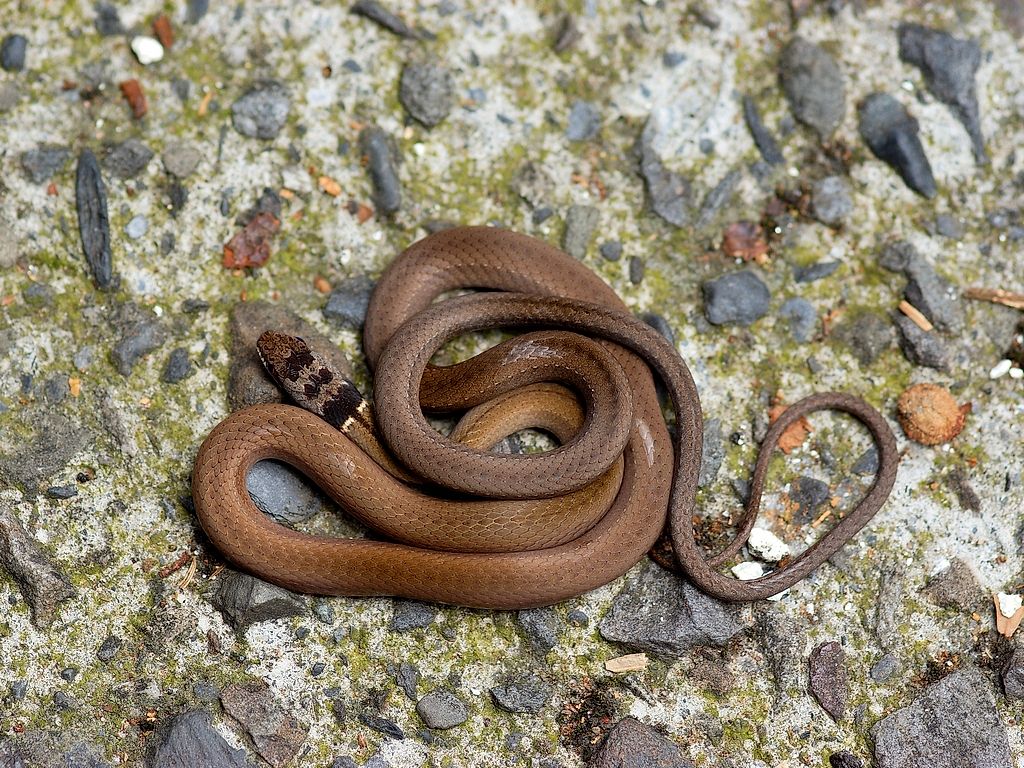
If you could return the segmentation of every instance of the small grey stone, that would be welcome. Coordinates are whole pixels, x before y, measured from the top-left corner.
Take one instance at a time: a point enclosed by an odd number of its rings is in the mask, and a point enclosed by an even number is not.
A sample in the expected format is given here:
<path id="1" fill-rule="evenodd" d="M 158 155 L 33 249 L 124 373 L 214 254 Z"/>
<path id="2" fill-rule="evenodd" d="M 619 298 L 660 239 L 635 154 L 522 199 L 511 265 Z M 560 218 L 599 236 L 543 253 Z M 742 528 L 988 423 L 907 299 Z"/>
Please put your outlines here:
<path id="1" fill-rule="evenodd" d="M 763 122 L 755 101 L 749 95 L 745 95 L 742 102 L 745 122 L 758 149 L 765 163 L 772 165 L 781 165 L 785 160 L 776 140 Z"/>
<path id="2" fill-rule="evenodd" d="M 915 264 L 922 259 L 914 246 L 909 242 L 901 240 L 888 242 L 879 254 L 879 264 L 886 269 L 895 272 L 903 272 L 909 268 L 911 264 Z"/>
<path id="3" fill-rule="evenodd" d="M 528 673 L 507 679 L 497 686 L 490 689 L 491 696 L 495 704 L 503 710 L 514 713 L 538 714 L 549 699 L 552 693 L 551 686 L 534 673 Z"/>
<path id="4" fill-rule="evenodd" d="M 570 109 L 566 131 L 566 137 L 571 141 L 584 141 L 594 138 L 599 132 L 601 125 L 601 115 L 599 109 L 594 103 L 577 99 L 573 103 Z"/>
<path id="5" fill-rule="evenodd" d="M 871 476 L 878 472 L 879 464 L 879 458 L 877 448 L 873 446 L 869 448 L 860 456 L 851 469 L 854 474 L 865 476 Z"/>
<path id="6" fill-rule="evenodd" d="M 333 625 L 336 619 L 334 607 L 328 598 L 319 598 L 314 600 L 313 605 L 313 612 L 315 617 L 320 621 L 328 626 Z"/>
<path id="7" fill-rule="evenodd" d="M 791 109 L 796 119 L 815 130 L 823 140 L 828 138 L 841 123 L 845 110 L 845 83 L 836 61 L 821 47 L 798 36 L 787 45 L 779 61 L 780 80 Z"/>
<path id="8" fill-rule="evenodd" d="M 583 611 L 579 609 L 570 609 L 567 613 L 566 619 L 568 624 L 577 627 L 585 627 L 589 625 L 590 619 L 588 615 Z"/>
<path id="9" fill-rule="evenodd" d="M 401 185 L 397 172 L 398 156 L 397 149 L 386 132 L 375 126 L 368 126 L 361 131 L 359 137 L 360 152 L 366 159 L 374 191 L 373 200 L 379 212 L 389 215 L 398 211 L 401 205 Z"/>
<path id="10" fill-rule="evenodd" d="M 187 0 L 186 4 L 187 8 L 186 13 L 186 22 L 193 25 L 198 23 L 204 18 L 208 11 L 209 5 L 209 0 Z"/>
<path id="11" fill-rule="evenodd" d="M 585 255 L 600 219 L 600 212 L 595 206 L 575 204 L 570 207 L 566 217 L 566 224 L 563 236 L 563 250 L 574 258 L 582 259 Z"/>
<path id="12" fill-rule="evenodd" d="M 57 173 L 63 169 L 70 157 L 70 151 L 67 147 L 49 144 L 43 144 L 32 150 L 28 150 L 22 154 L 20 159 L 21 165 L 27 176 L 34 184 L 41 184 L 48 181 Z"/>
<path id="13" fill-rule="evenodd" d="M 662 315 L 652 312 L 645 312 L 640 315 L 640 319 L 659 333 L 674 346 L 676 342 L 674 331 L 668 321 Z"/>
<path id="14" fill-rule="evenodd" d="M 908 259 L 903 271 L 909 280 L 904 292 L 906 300 L 920 311 L 940 330 L 960 333 L 964 324 L 964 314 L 954 289 L 949 282 L 939 276 L 932 265 L 915 251 Z"/>
<path id="15" fill-rule="evenodd" d="M 161 156 L 165 170 L 170 174 L 179 178 L 185 178 L 192 174 L 202 159 L 202 155 L 198 148 L 190 143 L 182 141 L 174 141 L 166 147 Z"/>
<path id="16" fill-rule="evenodd" d="M 12 82 L 0 83 L 0 114 L 12 110 L 18 103 L 20 99 L 20 92 L 17 86 Z"/>
<path id="17" fill-rule="evenodd" d="M 756 611 L 754 631 L 777 686 L 783 692 L 793 693 L 804 688 L 804 650 L 806 638 L 804 629 L 797 621 L 778 610 L 774 605 L 765 604 Z"/>
<path id="18" fill-rule="evenodd" d="M 211 598 L 211 603 L 237 631 L 242 632 L 251 624 L 305 614 L 306 607 L 302 598 L 284 589 L 239 572 L 229 571 L 221 577 Z"/>
<path id="19" fill-rule="evenodd" d="M 935 232 L 944 237 L 955 240 L 960 240 L 964 234 L 964 229 L 962 221 L 951 215 L 947 214 L 940 214 L 935 217 L 934 226 Z"/>
<path id="20" fill-rule="evenodd" d="M 605 640 L 622 644 L 632 649 L 672 658 L 682 657 L 691 647 L 702 645 L 722 646 L 741 629 L 731 608 L 699 591 L 688 582 L 653 565 L 648 565 L 618 594 L 599 626 L 600 634 Z"/>
<path id="21" fill-rule="evenodd" d="M 258 754 L 274 768 L 283 768 L 295 758 L 306 738 L 307 732 L 293 715 L 285 709 L 267 683 L 261 680 L 231 684 L 221 691 L 220 700 L 226 714 L 234 720 L 249 736 Z"/>
<path id="22" fill-rule="evenodd" d="M 173 384 L 181 381 L 190 376 L 193 372 L 193 368 L 186 349 L 180 347 L 173 350 L 169 356 L 161 378 L 164 383 Z"/>
<path id="23" fill-rule="evenodd" d="M 793 517 L 794 524 L 808 524 L 814 520 L 819 510 L 830 498 L 829 486 L 820 480 L 807 476 L 800 476 L 790 484 L 789 499 L 796 507 Z"/>
<path id="24" fill-rule="evenodd" d="M 69 711 L 77 709 L 77 704 L 73 698 L 66 692 L 62 690 L 56 690 L 53 695 L 53 703 L 57 710 L 62 711 Z"/>
<path id="25" fill-rule="evenodd" d="M 272 80 L 265 80 L 254 83 L 232 106 L 232 120 L 235 130 L 247 137 L 269 140 L 276 138 L 285 124 L 291 107 L 291 101 L 287 89 L 279 82 Z"/>
<path id="26" fill-rule="evenodd" d="M 813 282 L 822 279 L 831 275 L 841 266 L 842 262 L 834 260 L 832 261 L 818 262 L 808 266 L 794 266 L 793 271 L 794 282 L 803 283 Z"/>
<path id="27" fill-rule="evenodd" d="M 20 701 L 24 699 L 28 690 L 28 682 L 23 680 L 11 682 L 11 696 L 14 701 Z"/>
<path id="28" fill-rule="evenodd" d="M 885 717 L 872 728 L 875 761 L 878 768 L 990 768 L 1012 765 L 1013 760 L 1005 730 L 996 707 L 990 686 L 984 676 L 977 669 L 965 668 L 957 670 L 930 686 L 909 705 Z"/>
<path id="29" fill-rule="evenodd" d="M 449 69 L 437 62 L 408 63 L 402 70 L 399 88 L 399 100 L 411 117 L 428 127 L 432 127 L 442 122 L 451 112 L 454 101 L 454 80 Z"/>
<path id="30" fill-rule="evenodd" d="M 70 388 L 67 375 L 57 374 L 48 378 L 44 386 L 44 396 L 48 403 L 55 405 L 63 402 L 70 393 Z"/>
<path id="31" fill-rule="evenodd" d="M 644 260 L 638 256 L 632 256 L 629 261 L 629 279 L 632 284 L 637 285 L 641 283 L 646 271 L 646 265 Z"/>
<path id="32" fill-rule="evenodd" d="M 887 349 L 893 344 L 893 329 L 890 323 L 875 312 L 863 312 L 840 327 L 835 336 L 849 347 L 861 365 L 865 367 L 870 365 Z"/>
<path id="33" fill-rule="evenodd" d="M 968 614 L 982 609 L 990 600 L 983 590 L 969 564 L 960 558 L 953 558 L 948 567 L 931 578 L 922 591 L 928 599 L 941 607 L 949 608 Z"/>
<path id="34" fill-rule="evenodd" d="M 71 682 L 78 676 L 79 669 L 75 667 L 68 667 L 61 670 L 59 674 L 61 678 L 67 682 Z"/>
<path id="35" fill-rule="evenodd" d="M 847 217 L 853 210 L 853 203 L 849 186 L 845 179 L 839 176 L 828 176 L 814 183 L 811 193 L 812 206 L 815 218 L 822 223 L 834 227 L 841 225 Z"/>
<path id="36" fill-rule="evenodd" d="M 140 174 L 148 165 L 154 156 L 153 151 L 143 143 L 135 139 L 128 139 L 126 141 L 106 146 L 103 158 L 103 168 L 114 176 L 123 179 L 133 178 Z"/>
<path id="37" fill-rule="evenodd" d="M 701 466 L 698 481 L 698 487 L 705 488 L 714 482 L 718 475 L 725 456 L 725 446 L 721 426 L 721 420 L 717 418 L 705 420 L 702 441 L 702 447 Z"/>
<path id="38" fill-rule="evenodd" d="M 654 729 L 641 723 L 632 717 L 626 717 L 619 721 L 608 734 L 604 742 L 588 764 L 587 768 L 694 768 L 694 764 L 685 757 L 681 747 Z"/>
<path id="39" fill-rule="evenodd" d="M 757 275 L 747 269 L 723 275 L 715 279 L 705 282 L 702 286 L 705 304 L 705 315 L 710 323 L 716 325 L 731 324 L 749 326 L 768 312 L 770 296 L 767 286 Z"/>
<path id="40" fill-rule="evenodd" d="M 728 172 L 706 195 L 701 205 L 696 226 L 700 228 L 708 227 L 715 219 L 718 212 L 728 203 L 742 178 L 742 174 L 737 168 Z"/>
<path id="41" fill-rule="evenodd" d="M 557 645 L 559 632 L 561 623 L 558 615 L 554 609 L 550 607 L 520 610 L 517 615 L 517 624 L 533 649 L 541 654 L 545 654 L 553 649 Z"/>
<path id="42" fill-rule="evenodd" d="M 110 662 L 118 652 L 122 645 L 122 641 L 118 636 L 111 634 L 102 643 L 97 652 L 97 658 L 104 663 Z"/>
<path id="43" fill-rule="evenodd" d="M 64 486 L 52 486 L 46 490 L 46 496 L 51 499 L 64 500 L 77 496 L 78 490 L 76 486 L 72 485 L 68 485 Z"/>
<path id="44" fill-rule="evenodd" d="M 9 72 L 18 72 L 24 70 L 28 42 L 25 36 L 18 34 L 12 34 L 5 37 L 0 45 L 0 67 Z"/>
<path id="45" fill-rule="evenodd" d="M 401 688 L 408 698 L 414 701 L 417 699 L 417 690 L 420 679 L 420 672 L 416 666 L 407 662 L 401 662 L 395 672 L 395 681 L 399 688 Z"/>
<path id="46" fill-rule="evenodd" d="M 801 343 L 809 341 L 816 326 L 818 318 L 813 306 L 806 299 L 795 297 L 786 301 L 779 309 L 779 317 L 789 321 L 789 328 L 793 339 Z"/>
<path id="47" fill-rule="evenodd" d="M 842 751 L 831 754 L 829 758 L 829 768 L 864 768 L 863 763 L 858 757 L 847 751 Z"/>
<path id="48" fill-rule="evenodd" d="M 900 632 L 900 619 L 907 596 L 906 579 L 903 567 L 899 562 L 888 561 L 880 568 L 879 588 L 876 598 L 876 606 L 874 620 L 874 632 L 882 649 L 887 651 L 898 648 L 902 638 Z"/>
<path id="49" fill-rule="evenodd" d="M 96 13 L 95 24 L 95 28 L 100 35 L 105 37 L 125 34 L 125 29 L 120 19 L 118 10 L 114 5 L 104 2 L 96 3 L 95 9 Z"/>
<path id="50" fill-rule="evenodd" d="M 1001 679 L 1006 697 L 1010 699 L 1024 699 L 1024 645 L 1018 643 L 1001 669 Z"/>
<path id="51" fill-rule="evenodd" d="M 910 188 L 927 198 L 934 198 L 937 190 L 931 167 L 918 136 L 919 124 L 897 100 L 885 93 L 873 93 L 864 99 L 859 108 L 859 130 L 863 139 L 875 155 L 895 169 Z"/>
<path id="52" fill-rule="evenodd" d="M 686 55 L 679 51 L 665 51 L 662 55 L 662 62 L 665 67 L 670 68 L 675 68 L 686 60 Z"/>
<path id="53" fill-rule="evenodd" d="M 896 657 L 891 653 L 885 653 L 879 659 L 870 669 L 869 674 L 872 680 L 876 682 L 881 683 L 888 681 L 899 669 L 899 663 Z"/>
<path id="54" fill-rule="evenodd" d="M 133 368 L 140 358 L 160 347 L 166 339 L 166 333 L 161 324 L 155 318 L 143 314 L 133 308 L 128 308 L 124 314 L 127 316 L 115 322 L 121 333 L 120 338 L 113 348 L 111 354 L 119 373 L 127 378 L 131 373 Z"/>
<path id="55" fill-rule="evenodd" d="M 912 364 L 939 370 L 949 370 L 949 354 L 945 343 L 936 331 L 924 331 L 908 317 L 900 313 L 893 313 L 894 321 L 897 327 L 899 345 L 905 356 Z"/>
<path id="56" fill-rule="evenodd" d="M 143 215 L 137 215 L 130 219 L 125 228 L 125 234 L 131 239 L 136 240 L 141 238 L 148 232 L 148 219 Z"/>
<path id="57" fill-rule="evenodd" d="M 402 19 L 386 9 L 376 0 L 358 0 L 351 8 L 351 13 L 367 18 L 401 37 L 408 38 L 414 38 L 418 37 L 417 33 L 405 23 Z"/>
<path id="58" fill-rule="evenodd" d="M 446 730 L 460 725 L 468 720 L 468 711 L 464 702 L 452 693 L 440 689 L 427 694 L 417 702 L 416 709 L 418 715 L 429 728 L 437 730 Z"/>
<path id="59" fill-rule="evenodd" d="M 363 326 L 372 292 L 376 283 L 367 275 L 357 275 L 348 278 L 337 285 L 332 291 L 323 310 L 324 316 L 333 323 L 342 327 L 357 330 Z"/>
<path id="60" fill-rule="evenodd" d="M 412 600 L 396 599 L 394 603 L 394 611 L 389 626 L 391 632 L 406 632 L 416 629 L 429 627 L 433 624 L 438 614 L 437 608 L 431 605 Z"/>
<path id="61" fill-rule="evenodd" d="M 848 694 L 847 673 L 845 665 L 845 654 L 840 644 L 834 640 L 820 644 L 812 651 L 808 660 L 809 670 L 809 691 L 828 714 L 838 722 L 843 720 Z"/>
<path id="62" fill-rule="evenodd" d="M 621 242 L 615 240 L 603 242 L 599 247 L 599 251 L 602 257 L 609 261 L 617 261 L 621 258 L 622 252 L 622 246 Z"/>
<path id="63" fill-rule="evenodd" d="M 152 768 L 252 768 L 242 749 L 233 749 L 211 725 L 209 712 L 193 710 L 176 716 L 160 733 L 151 760 L 148 764 Z"/>
<path id="64" fill-rule="evenodd" d="M 649 118 L 638 141 L 639 171 L 644 180 L 648 198 L 652 211 L 667 222 L 677 227 L 683 227 L 689 224 L 691 219 L 691 185 L 684 177 L 666 168 L 654 149 L 653 142 L 657 127 L 653 119 Z"/>
<path id="65" fill-rule="evenodd" d="M 30 498 L 36 494 L 41 483 L 61 471 L 77 453 L 87 446 L 92 438 L 91 433 L 76 421 L 72 421 L 56 412 L 48 411 L 32 422 L 35 438 L 19 441 L 13 453 L 0 455 L 0 481 L 8 485 L 20 486 Z"/>
<path id="66" fill-rule="evenodd" d="M 250 468 L 246 481 L 246 487 L 255 504 L 259 509 L 279 522 L 293 525 L 308 519 L 320 512 L 324 506 L 323 498 L 314 486 L 312 486 L 299 471 L 282 462 L 268 460 L 258 462 Z"/>

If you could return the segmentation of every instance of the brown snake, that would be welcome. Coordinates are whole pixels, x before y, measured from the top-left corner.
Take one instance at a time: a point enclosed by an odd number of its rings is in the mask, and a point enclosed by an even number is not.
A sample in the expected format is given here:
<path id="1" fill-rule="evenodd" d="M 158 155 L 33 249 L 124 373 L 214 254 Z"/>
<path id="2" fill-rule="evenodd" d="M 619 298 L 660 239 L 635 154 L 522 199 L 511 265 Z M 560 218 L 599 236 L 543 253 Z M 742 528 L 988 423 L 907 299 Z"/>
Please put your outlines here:
<path id="1" fill-rule="evenodd" d="M 757 460 L 747 508 L 735 539 L 725 550 L 708 559 L 693 537 L 693 518 L 702 442 L 702 416 L 698 395 L 688 369 L 672 344 L 632 315 L 610 287 L 579 262 L 540 240 L 499 229 L 471 227 L 441 231 L 412 245 L 389 266 L 373 293 L 364 331 L 364 347 L 375 376 L 375 412 L 385 443 L 422 486 L 402 484 L 346 435 L 306 411 L 287 405 L 259 405 L 231 414 L 212 431 L 199 450 L 193 474 L 193 492 L 198 518 L 212 542 L 235 564 L 264 579 L 301 592 L 341 595 L 390 595 L 476 607 L 512 609 L 551 604 L 606 584 L 633 566 L 654 544 L 668 518 L 681 571 L 702 591 L 724 600 L 747 601 L 772 596 L 799 581 L 842 547 L 881 508 L 893 485 L 899 460 L 894 436 L 881 414 L 860 399 L 836 392 L 813 395 L 791 406 L 772 424 Z M 879 453 L 879 471 L 863 500 L 819 540 L 784 567 L 756 580 L 738 581 L 715 569 L 743 546 L 755 520 L 772 449 L 787 426 L 808 413 L 825 409 L 844 410 L 868 427 Z M 472 388 L 490 389 L 483 397 L 511 398 L 499 410 L 514 412 L 516 391 L 526 387 L 525 400 L 548 398 L 532 389 L 553 381 L 570 387 L 584 403 L 583 425 L 574 436 L 580 417 L 512 419 L 505 432 L 535 426 L 555 432 L 563 445 L 540 455 L 507 455 L 484 450 L 502 435 L 491 432 L 465 443 L 439 434 L 426 420 L 422 409 L 470 408 L 482 400 Z M 350 512 L 389 541 L 311 536 L 279 525 L 261 513 L 245 491 L 248 468 L 269 457 L 296 466 Z M 496 327 L 546 329 L 505 342 L 479 361 L 440 369 L 428 363 L 439 347 L 462 333 Z M 676 415 L 675 443 L 670 440 L 655 391 L 652 371 L 663 381 Z M 433 303 L 441 294 L 462 289 L 488 290 Z M 587 513 L 566 523 L 566 511 Z M 544 532 L 535 535 L 533 525 L 546 521 Z M 347 415 L 356 418 L 364 406 L 358 405 Z"/>

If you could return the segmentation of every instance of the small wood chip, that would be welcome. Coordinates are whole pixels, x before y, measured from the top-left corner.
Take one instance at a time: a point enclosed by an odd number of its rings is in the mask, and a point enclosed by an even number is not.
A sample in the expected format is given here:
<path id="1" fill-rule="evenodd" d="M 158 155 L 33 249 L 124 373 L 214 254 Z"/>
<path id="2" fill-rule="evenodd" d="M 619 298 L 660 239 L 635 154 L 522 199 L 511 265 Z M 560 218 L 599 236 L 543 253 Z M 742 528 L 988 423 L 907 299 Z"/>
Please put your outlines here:
<path id="1" fill-rule="evenodd" d="M 358 223 L 363 224 L 372 217 L 374 213 L 374 209 L 364 203 L 359 203 L 357 209 L 356 216 Z"/>
<path id="2" fill-rule="evenodd" d="M 778 441 L 778 446 L 783 453 L 788 454 L 802 445 L 812 430 L 810 423 L 805 417 L 801 417 L 784 430 Z M 784 404 L 776 404 L 769 409 L 769 421 L 774 422 L 784 413 L 788 406 Z"/>
<path id="3" fill-rule="evenodd" d="M 1024 310 L 1024 293 L 1017 293 L 1008 291 L 1001 289 L 992 289 L 977 287 L 971 287 L 964 291 L 964 296 L 971 299 L 988 301 L 1004 305 L 1012 308 Z"/>
<path id="4" fill-rule="evenodd" d="M 71 396 L 76 397 L 80 396 L 81 388 L 81 379 L 77 377 L 69 377 L 68 381 L 69 389 Z"/>
<path id="5" fill-rule="evenodd" d="M 906 300 L 902 300 L 898 306 L 899 310 L 914 322 L 918 327 L 927 332 L 933 330 L 933 325 L 920 311 Z"/>
<path id="6" fill-rule="evenodd" d="M 200 117 L 205 117 L 208 111 L 208 107 L 212 100 L 214 95 L 212 89 L 204 94 L 197 109 L 197 115 Z"/>
<path id="7" fill-rule="evenodd" d="M 1024 606 L 1022 606 L 1016 611 L 1012 617 L 1008 617 L 1004 616 L 1000 609 L 998 594 L 993 597 L 995 607 L 996 623 L 997 630 L 1003 637 L 1010 638 L 1015 633 L 1024 619 Z"/>
<path id="8" fill-rule="evenodd" d="M 337 197 L 341 195 L 342 190 L 338 182 L 327 176 L 320 176 L 318 180 L 318 185 L 321 190 L 332 197 Z"/>
<path id="9" fill-rule="evenodd" d="M 323 294 L 327 294 L 331 292 L 332 288 L 328 280 L 322 276 L 318 275 L 314 279 L 314 286 L 319 293 Z"/>
<path id="10" fill-rule="evenodd" d="M 165 49 L 169 50 L 173 45 L 175 40 L 173 27 L 169 18 L 166 14 L 162 14 L 153 21 L 153 28 L 154 34 Z"/>
<path id="11" fill-rule="evenodd" d="M 622 656 L 606 660 L 604 665 L 606 670 L 613 673 L 621 673 L 639 671 L 645 670 L 648 664 L 648 656 L 644 653 L 637 653 Z"/>
<path id="12" fill-rule="evenodd" d="M 122 81 L 119 85 L 120 90 L 131 108 L 134 119 L 140 119 L 145 116 L 148 110 L 148 105 L 142 87 L 138 80 L 133 78 L 128 80 Z"/>

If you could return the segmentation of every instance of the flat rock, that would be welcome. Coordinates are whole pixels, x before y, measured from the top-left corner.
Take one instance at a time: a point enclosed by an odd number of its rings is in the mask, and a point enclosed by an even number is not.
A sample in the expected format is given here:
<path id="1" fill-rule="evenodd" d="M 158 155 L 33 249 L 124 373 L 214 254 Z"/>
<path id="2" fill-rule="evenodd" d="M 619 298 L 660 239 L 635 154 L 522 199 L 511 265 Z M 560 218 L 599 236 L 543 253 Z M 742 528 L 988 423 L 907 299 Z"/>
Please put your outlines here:
<path id="1" fill-rule="evenodd" d="M 845 110 L 845 83 L 838 64 L 823 48 L 798 36 L 791 41 L 783 52 L 779 64 L 779 74 L 784 92 L 796 119 L 815 130 L 823 140 L 828 138 L 835 130 L 843 118 Z"/>
<path id="2" fill-rule="evenodd" d="M 691 186 L 689 181 L 679 174 L 666 168 L 655 150 L 652 142 L 657 131 L 657 125 L 653 118 L 649 118 L 638 142 L 639 170 L 644 181 L 650 207 L 654 213 L 673 226 L 683 227 L 689 224 L 692 216 Z"/>
<path id="3" fill-rule="evenodd" d="M 705 315 L 710 323 L 717 325 L 734 325 L 749 326 L 768 312 L 770 297 L 769 289 L 756 274 L 748 270 L 739 270 L 705 282 L 702 286 L 705 305 Z"/>
<path id="4" fill-rule="evenodd" d="M 248 137 L 269 140 L 276 138 L 285 124 L 290 110 L 291 100 L 287 89 L 279 82 L 272 80 L 255 82 L 231 107 L 233 125 L 238 133 Z"/>
<path id="5" fill-rule="evenodd" d="M 916 365 L 946 371 L 950 366 L 949 354 L 946 343 L 936 331 L 925 331 L 907 316 L 900 313 L 894 313 L 892 317 L 898 332 L 898 343 L 907 360 Z"/>
<path id="6" fill-rule="evenodd" d="M 102 163 L 104 169 L 113 176 L 123 179 L 129 179 L 138 176 L 148 165 L 155 153 L 138 139 L 129 139 L 125 141 L 107 146 L 104 153 Z"/>
<path id="7" fill-rule="evenodd" d="M 919 124 L 896 99 L 886 93 L 873 93 L 864 99 L 859 109 L 859 129 L 862 137 L 875 156 L 888 164 L 896 170 L 910 188 L 927 198 L 934 198 L 937 190 L 931 167 L 918 136 Z"/>
<path id="8" fill-rule="evenodd" d="M 399 17 L 385 8 L 376 0 L 358 0 L 351 8 L 352 13 L 366 18 L 397 35 L 404 38 L 414 39 L 419 36 L 408 24 Z"/>
<path id="9" fill-rule="evenodd" d="M 795 266 L 793 269 L 793 278 L 796 283 L 807 283 L 816 281 L 830 276 L 836 272 L 843 263 L 839 261 L 834 260 L 830 261 L 819 262 L 806 266 Z"/>
<path id="10" fill-rule="evenodd" d="M 305 741 L 307 733 L 294 716 L 282 707 L 266 683 L 261 680 L 249 683 L 228 685 L 220 694 L 220 700 L 226 714 L 238 723 L 250 738 L 258 754 L 274 768 L 281 768 L 293 760 Z"/>
<path id="11" fill-rule="evenodd" d="M 556 611 L 551 606 L 532 609 L 521 610 L 517 613 L 516 621 L 521 632 L 528 641 L 532 649 L 542 654 L 549 652 L 557 645 L 559 632 L 562 627 L 562 623 Z"/>
<path id="12" fill-rule="evenodd" d="M 872 728 L 876 768 L 994 768 L 998 766 L 1011 766 L 1013 762 L 1006 733 L 996 707 L 989 683 L 980 671 L 969 668 L 955 671 L 927 688 L 909 705 L 887 716 Z"/>
<path id="13" fill-rule="evenodd" d="M 0 68 L 10 72 L 20 72 L 25 68 L 26 56 L 28 45 L 28 39 L 22 34 L 9 34 L 0 43 Z"/>
<path id="14" fill-rule="evenodd" d="M 742 629 L 731 607 L 702 593 L 686 581 L 651 563 L 617 595 L 599 626 L 601 636 L 608 641 L 622 644 L 633 650 L 646 652 L 672 658 L 680 657 L 693 647 L 702 645 L 723 646 Z"/>
<path id="15" fill-rule="evenodd" d="M 693 768 L 693 763 L 685 757 L 681 747 L 659 732 L 631 717 L 626 717 L 619 721 L 609 732 L 602 745 L 588 764 L 588 768 Z"/>
<path id="16" fill-rule="evenodd" d="M 437 730 L 445 730 L 453 728 L 466 722 L 468 718 L 468 711 L 464 702 L 451 692 L 439 690 L 427 694 L 417 702 L 416 709 L 418 715 L 429 728 Z"/>
<path id="17" fill-rule="evenodd" d="M 202 153 L 195 145 L 184 141 L 172 141 L 164 150 L 161 157 L 165 170 L 171 175 L 182 179 L 192 175 L 202 158 Z"/>
<path id="18" fill-rule="evenodd" d="M 368 307 L 375 283 L 368 275 L 355 275 L 344 280 L 333 289 L 323 310 L 324 317 L 333 323 L 347 329 L 360 330 L 364 324 Z"/>
<path id="19" fill-rule="evenodd" d="M 366 163 L 374 190 L 373 199 L 378 211 L 386 215 L 394 214 L 401 206 L 401 184 L 397 173 L 398 157 L 398 150 L 390 136 L 382 129 L 376 126 L 368 126 L 361 131 L 359 137 L 359 150 L 366 159 Z"/>
<path id="20" fill-rule="evenodd" d="M 549 699 L 552 693 L 552 687 L 535 673 L 527 673 L 506 679 L 500 684 L 490 689 L 491 696 L 495 704 L 503 710 L 513 713 L 537 714 L 542 709 Z"/>
<path id="21" fill-rule="evenodd" d="M 870 366 L 885 351 L 892 346 L 894 338 L 893 328 L 890 322 L 875 312 L 866 311 L 861 313 L 838 328 L 835 337 L 846 344 L 863 367 Z"/>
<path id="22" fill-rule="evenodd" d="M 780 165 L 786 161 L 775 138 L 763 123 L 760 113 L 754 100 L 750 95 L 744 95 L 742 102 L 744 119 L 754 141 L 764 161 L 771 165 Z"/>
<path id="23" fill-rule="evenodd" d="M 249 575 L 234 571 L 227 571 L 219 580 L 210 601 L 237 631 L 242 632 L 251 624 L 294 616 L 302 615 L 307 611 L 304 599 L 280 587 L 268 583 Z"/>
<path id="24" fill-rule="evenodd" d="M 426 628 L 433 624 L 438 614 L 438 610 L 435 606 L 412 600 L 395 599 L 394 604 L 394 609 L 392 618 L 389 624 L 389 629 L 394 632 L 407 632 L 415 629 Z"/>
<path id="25" fill-rule="evenodd" d="M 402 70 L 399 88 L 399 100 L 410 116 L 427 127 L 432 127 L 442 122 L 451 112 L 454 102 L 455 91 L 454 80 L 449 69 L 438 62 L 409 63 Z"/>
<path id="26" fill-rule="evenodd" d="M 295 524 L 311 518 L 323 509 L 328 502 L 326 498 L 297 470 L 282 462 L 266 460 L 258 462 L 249 470 L 246 481 L 246 488 L 256 506 L 264 513 L 285 524 Z"/>
<path id="27" fill-rule="evenodd" d="M 243 749 L 233 749 L 211 725 L 209 712 L 192 710 L 175 716 L 160 733 L 147 764 L 148 768 L 252 768 Z"/>
<path id="28" fill-rule="evenodd" d="M 849 183 L 841 176 L 828 176 L 815 182 L 811 190 L 811 199 L 813 214 L 818 221 L 829 226 L 836 227 L 842 224 L 853 210 L 853 204 Z"/>
<path id="29" fill-rule="evenodd" d="M 845 664 L 845 654 L 841 645 L 836 640 L 820 644 L 813 649 L 808 659 L 809 675 L 809 691 L 828 714 L 838 722 L 844 718 L 848 694 L 847 672 Z"/>
<path id="30" fill-rule="evenodd" d="M 989 600 L 982 588 L 969 564 L 960 558 L 953 558 L 948 567 L 932 577 L 922 591 L 925 596 L 934 603 L 942 607 L 954 609 L 967 613 L 982 609 Z"/>
<path id="31" fill-rule="evenodd" d="M 50 180 L 53 176 L 64 168 L 71 155 L 69 147 L 51 144 L 43 144 L 33 149 L 25 151 L 21 156 L 20 161 L 21 166 L 28 178 L 35 184 L 42 184 Z"/>

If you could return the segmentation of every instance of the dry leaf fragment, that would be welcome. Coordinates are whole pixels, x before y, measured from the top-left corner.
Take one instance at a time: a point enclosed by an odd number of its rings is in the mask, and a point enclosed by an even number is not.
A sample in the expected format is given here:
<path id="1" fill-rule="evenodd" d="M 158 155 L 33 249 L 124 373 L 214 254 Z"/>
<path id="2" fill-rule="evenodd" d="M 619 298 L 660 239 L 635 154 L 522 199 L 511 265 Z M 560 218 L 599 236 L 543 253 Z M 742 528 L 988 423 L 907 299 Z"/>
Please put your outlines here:
<path id="1" fill-rule="evenodd" d="M 340 196 L 342 191 L 339 183 L 328 176 L 320 176 L 318 180 L 318 185 L 321 190 L 332 197 L 336 197 Z"/>
<path id="2" fill-rule="evenodd" d="M 810 423 L 806 417 L 801 417 L 785 429 L 779 439 L 778 446 L 784 453 L 788 454 L 802 445 L 812 430 Z M 784 404 L 776 404 L 769 409 L 769 416 L 770 422 L 776 421 L 786 410 L 788 406 Z"/>
<path id="3" fill-rule="evenodd" d="M 993 596 L 996 618 L 996 627 L 998 632 L 1003 636 L 1007 638 L 1012 637 L 1024 619 L 1024 605 L 1019 605 L 1020 597 L 1005 595 L 1001 593 Z M 1016 597 L 1018 606 L 1012 616 L 1006 616 L 1003 611 L 1000 598 L 1004 598 L 1003 603 L 1008 602 L 1005 598 Z"/>

